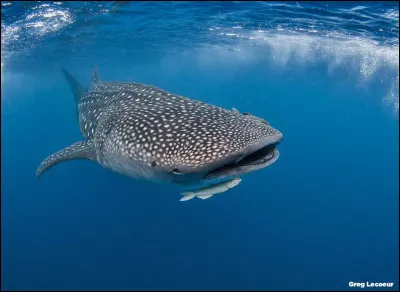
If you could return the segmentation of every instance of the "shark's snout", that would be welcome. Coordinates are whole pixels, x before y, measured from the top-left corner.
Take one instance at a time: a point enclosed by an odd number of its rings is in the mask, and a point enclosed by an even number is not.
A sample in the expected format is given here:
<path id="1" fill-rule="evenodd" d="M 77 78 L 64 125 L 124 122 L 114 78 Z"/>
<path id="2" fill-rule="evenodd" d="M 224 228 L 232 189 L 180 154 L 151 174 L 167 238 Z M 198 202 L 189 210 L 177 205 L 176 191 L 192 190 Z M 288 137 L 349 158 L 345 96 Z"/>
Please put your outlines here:
<path id="1" fill-rule="evenodd" d="M 233 159 L 227 159 L 218 167 L 210 169 L 203 178 L 208 179 L 224 178 L 226 177 L 237 176 L 267 167 L 276 161 L 279 157 L 279 153 L 277 146 L 283 139 L 283 134 L 278 130 L 273 128 L 266 124 L 266 130 L 269 134 L 265 138 L 260 141 L 244 146 L 240 152 L 233 155 Z"/>

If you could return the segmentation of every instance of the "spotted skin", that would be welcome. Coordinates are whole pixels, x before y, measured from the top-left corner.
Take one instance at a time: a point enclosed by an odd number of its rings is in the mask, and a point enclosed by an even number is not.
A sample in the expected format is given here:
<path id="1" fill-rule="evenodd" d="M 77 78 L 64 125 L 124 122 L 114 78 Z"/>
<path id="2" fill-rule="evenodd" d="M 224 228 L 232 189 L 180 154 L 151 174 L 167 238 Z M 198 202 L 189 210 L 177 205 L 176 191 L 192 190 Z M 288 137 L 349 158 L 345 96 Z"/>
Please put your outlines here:
<path id="1" fill-rule="evenodd" d="M 144 162 L 150 166 L 152 162 L 168 167 L 183 165 L 195 168 L 231 153 L 240 151 L 246 145 L 259 142 L 269 136 L 278 133 L 274 128 L 267 127 L 251 118 L 211 105 L 190 99 L 150 86 L 134 83 L 118 83 L 104 82 L 94 86 L 91 92 L 84 96 L 79 105 L 81 132 L 89 139 L 95 138 L 99 146 L 107 147 L 107 151 L 116 151 L 117 148 L 132 159 Z M 96 132 L 100 123 L 101 132 Z M 112 142 L 103 144 L 107 140 Z"/>

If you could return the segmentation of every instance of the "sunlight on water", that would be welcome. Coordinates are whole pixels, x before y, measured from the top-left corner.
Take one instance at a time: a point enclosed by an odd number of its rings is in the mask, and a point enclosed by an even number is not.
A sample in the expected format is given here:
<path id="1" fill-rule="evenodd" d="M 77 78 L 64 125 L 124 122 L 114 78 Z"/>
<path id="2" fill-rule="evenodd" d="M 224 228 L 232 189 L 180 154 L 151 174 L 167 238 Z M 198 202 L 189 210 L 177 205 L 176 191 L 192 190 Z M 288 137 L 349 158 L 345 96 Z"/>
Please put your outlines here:
<path id="1" fill-rule="evenodd" d="M 219 25 L 204 27 L 207 37 L 200 43 L 193 42 L 186 51 L 196 48 L 211 47 L 218 49 L 202 53 L 215 54 L 224 49 L 235 52 L 236 57 L 242 60 L 258 58 L 254 48 L 263 50 L 272 63 L 283 68 L 294 62 L 305 67 L 312 64 L 323 62 L 327 64 L 329 74 L 340 68 L 345 69 L 359 79 L 360 83 L 366 83 L 377 80 L 388 85 L 387 94 L 381 98 L 383 103 L 397 112 L 399 108 L 399 43 L 389 44 L 381 43 L 362 34 L 355 36 L 344 33 L 342 28 L 337 30 L 327 29 L 319 22 L 314 22 L 307 18 L 290 20 L 305 26 L 287 27 L 285 23 L 277 24 L 275 28 L 263 27 L 256 29 L 250 29 L 239 23 L 229 26 L 229 19 L 239 19 L 251 10 L 246 10 L 221 13 L 212 17 Z M 1 60 L 1 75 L 5 63 L 19 51 L 28 52 L 50 35 L 61 32 L 76 22 L 78 11 L 66 6 L 61 2 L 40 3 L 30 8 L 22 18 L 6 25 L 2 19 Z M 390 9 L 380 14 L 373 12 L 364 13 L 369 9 L 361 4 L 351 8 L 344 8 L 337 10 L 344 14 L 360 18 L 367 27 L 376 19 L 386 19 L 398 29 L 398 10 Z M 283 3 L 261 3 L 267 7 L 293 13 L 293 6 Z M 341 19 L 337 14 L 332 12 L 333 15 L 325 16 L 327 23 L 340 23 Z M 111 13 L 112 9 L 104 9 L 103 4 L 98 4 L 96 15 Z M 309 13 L 298 3 L 295 9 L 300 9 L 300 16 Z M 382 71 L 388 76 L 392 80 L 380 80 Z M 3 1 L 2 6 L 8 8 L 13 3 Z"/>
<path id="2" fill-rule="evenodd" d="M 4 41 L 6 44 L 11 41 L 20 39 L 22 34 L 24 33 L 31 36 L 42 36 L 59 30 L 72 23 L 73 23 L 73 15 L 65 9 L 56 9 L 48 6 L 50 4 L 44 4 L 37 7 L 34 12 L 30 12 L 24 19 L 16 21 L 13 25 L 6 26 L 2 27 L 2 45 Z"/>
<path id="3" fill-rule="evenodd" d="M 5 25 L 2 19 L 1 26 L 1 46 L 2 50 L 1 55 L 1 59 L 2 69 L 7 58 L 9 58 L 13 55 L 15 50 L 23 50 L 32 49 L 37 41 L 38 42 L 47 35 L 58 31 L 73 23 L 74 19 L 73 14 L 66 9 L 56 9 L 48 4 L 42 4 L 32 8 L 33 11 L 29 11 L 23 19 L 18 20 L 11 24 Z M 2 6 L 9 6 L 12 4 L 8 2 L 2 4 Z"/>

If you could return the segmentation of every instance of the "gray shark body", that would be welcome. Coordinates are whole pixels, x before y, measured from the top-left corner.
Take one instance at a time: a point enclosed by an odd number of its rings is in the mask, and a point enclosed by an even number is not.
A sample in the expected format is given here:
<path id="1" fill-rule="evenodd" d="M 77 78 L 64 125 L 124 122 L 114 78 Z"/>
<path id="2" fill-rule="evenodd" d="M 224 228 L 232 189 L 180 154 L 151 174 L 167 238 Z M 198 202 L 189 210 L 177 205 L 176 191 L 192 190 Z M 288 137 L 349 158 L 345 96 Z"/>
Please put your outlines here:
<path id="1" fill-rule="evenodd" d="M 133 178 L 178 185 L 183 189 L 204 187 L 236 178 L 242 175 L 265 167 L 277 160 L 279 153 L 276 147 L 283 137 L 279 131 L 273 128 L 263 119 L 247 114 L 241 114 L 236 109 L 228 110 L 188 98 L 151 86 L 138 83 L 100 81 L 95 70 L 91 89 L 88 91 L 73 78 L 67 71 L 63 70 L 74 94 L 77 105 L 80 129 L 85 139 L 65 148 L 46 158 L 37 170 L 37 178 L 53 166 L 63 161 L 74 159 L 90 159 L 111 170 Z"/>

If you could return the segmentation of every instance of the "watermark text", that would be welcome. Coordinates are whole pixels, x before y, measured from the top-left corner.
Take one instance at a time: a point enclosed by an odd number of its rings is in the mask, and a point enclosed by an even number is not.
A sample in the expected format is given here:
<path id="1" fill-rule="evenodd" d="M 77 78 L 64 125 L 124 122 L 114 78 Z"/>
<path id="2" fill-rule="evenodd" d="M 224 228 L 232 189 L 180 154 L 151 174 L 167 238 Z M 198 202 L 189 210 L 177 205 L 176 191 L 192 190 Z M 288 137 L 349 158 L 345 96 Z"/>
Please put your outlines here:
<path id="1" fill-rule="evenodd" d="M 349 282 L 349 287 L 360 288 L 367 288 L 386 287 L 390 288 L 394 286 L 394 283 L 388 282 Z"/>

